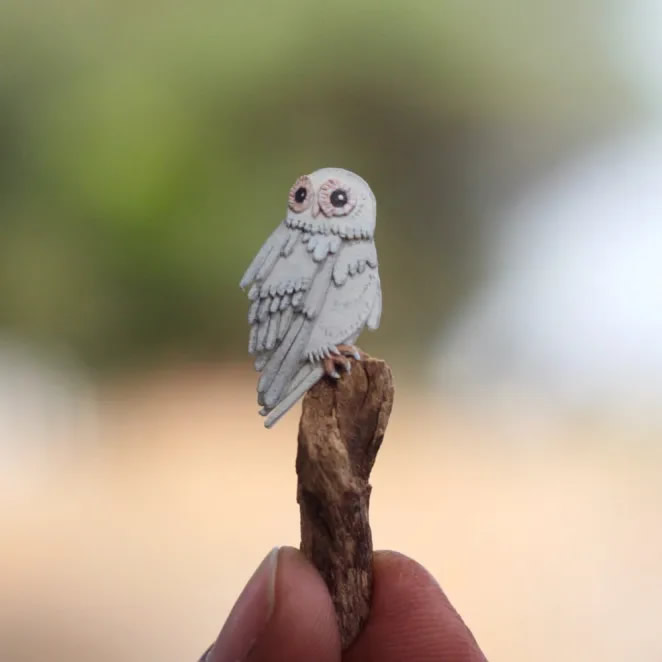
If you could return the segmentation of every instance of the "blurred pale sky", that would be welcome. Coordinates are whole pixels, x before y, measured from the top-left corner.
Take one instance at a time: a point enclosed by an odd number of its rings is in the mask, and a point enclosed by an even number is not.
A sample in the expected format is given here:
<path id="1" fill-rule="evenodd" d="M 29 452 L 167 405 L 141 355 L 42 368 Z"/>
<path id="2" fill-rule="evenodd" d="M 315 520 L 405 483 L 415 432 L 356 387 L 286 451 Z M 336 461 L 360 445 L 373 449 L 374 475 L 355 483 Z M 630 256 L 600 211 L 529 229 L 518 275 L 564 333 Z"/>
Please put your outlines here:
<path id="1" fill-rule="evenodd" d="M 549 407 L 558 406 L 611 416 L 637 414 L 645 420 L 662 419 L 659 403 L 662 396 L 662 247 L 662 131 L 641 131 L 584 154 L 502 213 L 503 220 L 492 240 L 490 264 L 483 288 L 473 296 L 448 333 L 439 341 L 438 382 L 446 391 L 468 390 L 471 398 L 480 394 L 492 400 L 517 394 L 535 394 Z"/>
<path id="2" fill-rule="evenodd" d="M 631 125 L 579 151 L 527 190 L 522 190 L 494 216 L 494 225 L 484 238 L 487 266 L 482 286 L 466 301 L 462 310 L 438 342 L 438 359 L 432 366 L 433 379 L 445 394 L 462 394 L 490 405 L 526 395 L 528 404 L 558 414 L 585 412 L 636 427 L 662 423 L 662 344 L 658 341 L 662 334 L 662 66 L 662 2 L 657 0 L 614 3 L 598 18 L 605 54 L 631 82 L 645 109 Z"/>
<path id="3" fill-rule="evenodd" d="M 662 42 L 662 0 L 623 0 L 611 4 L 603 17 L 605 28 L 606 56 L 634 83 L 639 94 L 661 121 L 662 109 Z"/>

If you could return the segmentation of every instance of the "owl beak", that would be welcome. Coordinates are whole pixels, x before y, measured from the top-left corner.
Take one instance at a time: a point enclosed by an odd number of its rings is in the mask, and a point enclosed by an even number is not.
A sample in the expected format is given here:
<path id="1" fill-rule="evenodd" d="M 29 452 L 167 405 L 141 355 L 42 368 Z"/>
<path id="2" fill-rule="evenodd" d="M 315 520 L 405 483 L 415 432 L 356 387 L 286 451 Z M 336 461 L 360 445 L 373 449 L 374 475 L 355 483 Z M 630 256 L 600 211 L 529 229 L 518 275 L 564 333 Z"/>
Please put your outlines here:
<path id="1" fill-rule="evenodd" d="M 319 214 L 321 210 L 318 202 L 314 202 L 311 211 L 313 218 L 316 218 Z"/>

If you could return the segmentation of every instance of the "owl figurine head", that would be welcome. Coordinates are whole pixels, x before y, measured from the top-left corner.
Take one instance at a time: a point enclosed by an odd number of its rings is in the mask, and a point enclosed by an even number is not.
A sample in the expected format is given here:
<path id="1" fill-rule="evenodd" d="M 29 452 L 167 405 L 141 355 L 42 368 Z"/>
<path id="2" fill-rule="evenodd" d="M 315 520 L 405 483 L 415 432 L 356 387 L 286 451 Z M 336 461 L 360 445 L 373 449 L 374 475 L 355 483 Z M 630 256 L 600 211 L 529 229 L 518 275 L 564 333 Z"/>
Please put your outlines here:
<path id="1" fill-rule="evenodd" d="M 376 200 L 368 184 L 361 177 L 350 171 L 338 168 L 323 168 L 310 174 L 299 177 L 290 189 L 288 200 L 288 211 L 286 223 L 289 227 L 296 227 L 311 232 L 327 234 L 332 233 L 346 239 L 368 239 L 373 237 L 376 217 Z"/>

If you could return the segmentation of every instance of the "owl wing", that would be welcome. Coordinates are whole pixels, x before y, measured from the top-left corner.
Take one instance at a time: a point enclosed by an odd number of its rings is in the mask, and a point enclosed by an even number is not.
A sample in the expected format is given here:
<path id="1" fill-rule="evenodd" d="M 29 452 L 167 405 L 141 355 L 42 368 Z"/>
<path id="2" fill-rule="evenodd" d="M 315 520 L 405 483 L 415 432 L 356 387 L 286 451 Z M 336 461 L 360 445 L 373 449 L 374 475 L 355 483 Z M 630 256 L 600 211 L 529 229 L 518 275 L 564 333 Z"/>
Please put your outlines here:
<path id="1" fill-rule="evenodd" d="M 381 289 L 375 244 L 371 241 L 354 241 L 343 246 L 333 267 L 332 282 L 310 335 L 305 351 L 307 358 L 312 361 L 321 358 L 334 350 L 338 344 L 353 344 L 365 326 L 375 330 L 379 325 L 381 310 Z"/>
<path id="2" fill-rule="evenodd" d="M 305 349 L 332 280 L 334 267 L 341 241 L 337 236 L 311 234 L 284 226 L 272 234 L 249 267 L 241 282 L 242 287 L 250 287 L 248 295 L 251 302 L 248 319 L 250 325 L 249 352 L 256 355 L 255 368 L 262 372 L 258 384 L 258 401 L 263 407 L 263 413 L 268 413 L 296 388 L 310 383 L 314 372 L 317 380 L 322 374 L 318 366 L 310 366 L 306 359 Z"/>
<path id="3" fill-rule="evenodd" d="M 377 267 L 376 249 L 372 241 L 343 242 L 337 256 L 329 256 L 316 278 L 314 288 L 319 285 L 319 295 L 312 289 L 305 301 L 310 315 L 305 323 L 310 326 L 300 337 L 302 350 L 298 348 L 297 355 L 303 351 L 297 362 L 298 370 L 294 377 L 288 376 L 286 390 L 282 391 L 278 402 L 268 409 L 265 427 L 271 427 L 325 374 L 320 359 L 338 351 L 336 345 L 353 343 L 365 325 L 374 330 L 378 327 L 381 313 L 381 290 Z"/>
<path id="4" fill-rule="evenodd" d="M 240 282 L 240 287 L 244 289 L 256 281 L 262 281 L 269 273 L 273 267 L 289 237 L 290 232 L 285 223 L 281 223 L 274 231 L 266 241 L 245 272 Z"/>

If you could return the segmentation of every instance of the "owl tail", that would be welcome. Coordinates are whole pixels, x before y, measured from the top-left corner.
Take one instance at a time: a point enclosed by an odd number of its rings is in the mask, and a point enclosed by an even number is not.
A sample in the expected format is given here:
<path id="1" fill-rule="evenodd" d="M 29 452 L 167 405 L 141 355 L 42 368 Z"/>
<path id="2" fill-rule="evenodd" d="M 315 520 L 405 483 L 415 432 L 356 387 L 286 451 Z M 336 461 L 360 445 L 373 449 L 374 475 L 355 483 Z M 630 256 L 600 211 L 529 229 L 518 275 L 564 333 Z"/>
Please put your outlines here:
<path id="1" fill-rule="evenodd" d="M 268 413 L 264 424 L 266 428 L 271 428 L 311 387 L 321 379 L 324 373 L 324 368 L 320 365 L 312 365 L 307 363 L 300 370 L 293 381 L 291 387 L 286 394 Z"/>

